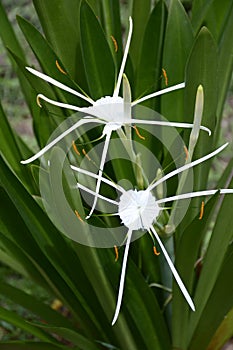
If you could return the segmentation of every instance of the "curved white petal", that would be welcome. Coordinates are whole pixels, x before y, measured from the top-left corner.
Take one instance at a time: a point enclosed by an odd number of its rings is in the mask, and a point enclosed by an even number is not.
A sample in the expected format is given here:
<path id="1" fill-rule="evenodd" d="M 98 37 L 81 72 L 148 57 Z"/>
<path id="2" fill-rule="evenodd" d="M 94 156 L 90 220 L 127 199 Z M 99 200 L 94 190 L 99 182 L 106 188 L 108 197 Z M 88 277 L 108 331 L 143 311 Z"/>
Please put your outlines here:
<path id="1" fill-rule="evenodd" d="M 109 198 L 99 194 L 98 192 L 97 195 L 95 191 L 93 191 L 87 187 L 78 183 L 77 182 L 77 187 L 87 192 L 88 193 L 92 194 L 93 196 L 97 196 L 98 198 L 106 201 L 110 203 L 118 206 L 119 204 L 119 203 L 111 199 L 109 199 Z M 118 213 L 117 214 L 118 216 Z"/>
<path id="2" fill-rule="evenodd" d="M 129 30 L 128 37 L 126 43 L 123 57 L 120 69 L 117 80 L 117 82 L 116 86 L 114 90 L 113 97 L 115 97 L 119 95 L 119 92 L 122 79 L 128 54 L 131 40 L 133 29 L 133 22 L 131 17 L 129 17 Z"/>
<path id="3" fill-rule="evenodd" d="M 81 173 L 92 177 L 98 179 L 98 175 L 91 172 L 87 170 L 71 165 L 72 170 L 76 171 Z M 121 185 L 116 184 L 113 182 L 103 177 L 101 177 L 101 181 L 113 187 L 123 193 L 126 191 L 120 186 Z"/>
<path id="4" fill-rule="evenodd" d="M 106 158 L 110 140 L 112 132 L 110 131 L 106 133 L 106 137 L 102 154 L 101 159 L 100 166 L 98 174 L 96 187 L 93 204 L 90 212 L 86 219 L 89 219 L 94 211 L 97 201 L 97 196 L 99 193 L 102 176 L 104 166 Z"/>
<path id="5" fill-rule="evenodd" d="M 147 120 L 133 119 L 129 119 L 128 123 L 143 124 L 147 125 L 151 125 L 168 126 L 173 127 L 188 128 L 192 128 L 194 124 L 190 123 L 174 122 L 159 121 Z M 200 129 L 204 131 L 208 132 L 209 136 L 211 136 L 211 130 L 208 128 L 204 126 L 200 126 Z M 127 120 L 124 122 L 127 123 Z"/>
<path id="6" fill-rule="evenodd" d="M 185 87 L 185 83 L 183 82 L 167 88 L 157 91 L 141 98 L 131 103 L 132 107 L 138 104 L 147 100 L 163 94 L 176 90 L 180 89 Z"/>
<path id="7" fill-rule="evenodd" d="M 74 111 L 85 112 L 85 110 L 88 108 L 83 107 L 79 107 L 72 105 L 56 101 L 51 99 L 47 97 L 42 94 L 38 94 L 37 97 L 37 99 L 38 103 L 40 99 L 41 99 L 51 104 L 62 108 L 74 110 Z"/>
<path id="8" fill-rule="evenodd" d="M 189 305 L 192 310 L 195 311 L 195 307 L 193 302 L 186 288 L 179 275 L 164 246 L 153 226 L 151 226 L 150 230 L 151 230 L 155 237 L 161 249 L 162 250 L 166 260 L 179 287 Z"/>
<path id="9" fill-rule="evenodd" d="M 122 301 L 123 293 L 124 288 L 125 278 L 127 263 L 129 248 L 133 231 L 131 230 L 129 230 L 127 235 L 127 239 L 125 247 L 124 255 L 123 260 L 121 273 L 120 280 L 119 288 L 118 293 L 117 303 L 114 316 L 112 321 L 112 325 L 114 325 L 117 320 L 120 310 Z"/>
<path id="10" fill-rule="evenodd" d="M 26 160 L 21 161 L 22 164 L 27 164 L 32 162 L 40 157 L 50 149 L 61 140 L 70 133 L 80 126 L 85 124 L 87 123 L 96 122 L 100 123 L 101 122 L 97 119 L 91 118 L 87 119 L 82 119 L 80 120 L 71 127 L 61 134 L 59 136 L 49 143 L 37 153 L 33 156 L 29 158 Z"/>
<path id="11" fill-rule="evenodd" d="M 171 201 L 184 199 L 197 197 L 202 196 L 207 196 L 216 194 L 218 192 L 221 194 L 233 194 L 233 189 L 219 189 L 214 190 L 207 190 L 194 192 L 177 195 L 169 197 L 155 201 L 159 204 L 169 202 Z"/>
<path id="12" fill-rule="evenodd" d="M 58 81 L 53 78 L 49 77 L 49 76 L 34 69 L 30 67 L 25 67 L 28 71 L 34 75 L 55 86 L 59 88 L 77 96 L 84 100 L 85 100 L 91 104 L 95 103 L 94 102 L 91 98 L 87 97 L 84 95 Z"/>
<path id="13" fill-rule="evenodd" d="M 214 151 L 210 153 L 205 156 L 183 166 L 171 172 L 164 176 L 153 184 L 150 185 L 150 186 L 146 189 L 150 191 L 152 190 L 161 183 L 174 176 L 181 172 L 182 172 L 203 162 L 213 157 L 219 153 L 225 148 L 227 147 L 229 143 L 226 143 Z"/>

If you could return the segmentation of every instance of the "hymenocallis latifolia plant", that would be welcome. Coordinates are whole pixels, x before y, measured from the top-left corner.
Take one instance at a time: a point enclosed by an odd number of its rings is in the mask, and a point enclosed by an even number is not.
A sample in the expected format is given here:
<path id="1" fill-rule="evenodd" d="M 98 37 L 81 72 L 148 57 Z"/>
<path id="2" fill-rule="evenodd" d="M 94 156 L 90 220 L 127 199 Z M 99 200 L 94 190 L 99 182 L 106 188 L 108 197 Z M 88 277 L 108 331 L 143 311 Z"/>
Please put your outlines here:
<path id="1" fill-rule="evenodd" d="M 222 173 L 217 174 L 217 182 L 211 188 L 213 168 L 227 149 L 232 150 L 231 140 L 219 141 L 224 106 L 232 75 L 232 62 L 233 2 L 226 0 L 161 1 L 73 0 L 33 0 L 33 5 L 41 26 L 40 31 L 23 17 L 17 17 L 18 24 L 32 52 L 28 58 L 8 19 L 5 6 L 0 1 L 0 35 L 16 73 L 32 118 L 37 151 L 33 151 L 11 127 L 4 110 L 0 108 L 0 261 L 45 290 L 50 297 L 59 300 L 66 312 L 55 310 L 38 296 L 13 286 L 2 278 L 0 285 L 0 295 L 35 315 L 28 319 L 0 305 L 0 318 L 30 334 L 32 340 L 1 341 L 0 346 L 3 350 L 22 349 L 115 349 L 140 350 L 145 349 L 220 350 L 233 335 L 233 250 L 232 246 L 233 160 L 228 156 L 227 165 Z M 4 90 L 4 79 L 0 84 Z"/>

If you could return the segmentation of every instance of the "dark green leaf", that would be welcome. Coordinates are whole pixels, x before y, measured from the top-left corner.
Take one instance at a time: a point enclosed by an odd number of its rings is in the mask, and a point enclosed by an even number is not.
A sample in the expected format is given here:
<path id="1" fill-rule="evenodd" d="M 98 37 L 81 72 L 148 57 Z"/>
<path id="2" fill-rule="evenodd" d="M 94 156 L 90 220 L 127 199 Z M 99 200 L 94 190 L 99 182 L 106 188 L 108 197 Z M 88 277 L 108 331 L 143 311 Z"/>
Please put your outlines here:
<path id="1" fill-rule="evenodd" d="M 94 100 L 107 95 L 112 95 L 115 82 L 115 72 L 113 58 L 108 43 L 98 20 L 93 12 L 85 0 L 83 0 L 81 4 L 80 15 L 80 23 L 81 45 L 83 58 L 86 74 L 91 96 Z"/>

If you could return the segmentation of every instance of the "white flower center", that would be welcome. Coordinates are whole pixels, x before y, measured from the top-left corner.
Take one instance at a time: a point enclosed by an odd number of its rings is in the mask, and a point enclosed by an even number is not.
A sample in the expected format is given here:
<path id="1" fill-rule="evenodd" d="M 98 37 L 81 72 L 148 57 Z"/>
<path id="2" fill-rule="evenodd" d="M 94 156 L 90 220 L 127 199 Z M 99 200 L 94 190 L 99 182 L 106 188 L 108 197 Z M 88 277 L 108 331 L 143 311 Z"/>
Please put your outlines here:
<path id="1" fill-rule="evenodd" d="M 128 190 L 121 195 L 119 203 L 119 207 L 118 212 L 123 224 L 127 227 L 133 230 L 145 229 L 148 230 L 160 213 L 160 209 L 156 201 L 156 198 L 149 191 L 145 190 L 138 191 L 136 190 Z"/>
<path id="2" fill-rule="evenodd" d="M 93 106 L 92 106 L 85 108 L 85 112 L 89 113 L 93 116 L 105 121 L 110 124 L 109 128 L 112 130 L 116 130 L 122 126 L 124 122 L 125 118 L 124 117 L 124 101 L 122 97 L 116 96 L 118 97 L 104 96 L 106 97 L 101 97 L 101 98 L 94 102 Z"/>

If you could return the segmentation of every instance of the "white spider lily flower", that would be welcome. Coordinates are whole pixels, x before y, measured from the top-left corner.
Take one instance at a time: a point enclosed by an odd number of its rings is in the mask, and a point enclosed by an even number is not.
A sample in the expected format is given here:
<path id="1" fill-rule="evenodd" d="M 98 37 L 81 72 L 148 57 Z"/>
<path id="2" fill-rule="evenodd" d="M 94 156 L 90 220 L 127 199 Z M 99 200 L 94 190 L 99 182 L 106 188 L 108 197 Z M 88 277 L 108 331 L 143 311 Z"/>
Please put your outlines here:
<path id="1" fill-rule="evenodd" d="M 123 98 L 119 96 L 120 88 L 124 75 L 124 71 L 127 59 L 133 30 L 133 24 L 131 16 L 129 19 L 129 31 L 121 64 L 115 88 L 112 96 L 104 96 L 95 101 L 52 78 L 30 67 L 25 67 L 29 72 L 51 84 L 76 96 L 90 103 L 91 107 L 80 107 L 52 100 L 40 93 L 37 97 L 38 104 L 41 106 L 39 101 L 43 100 L 53 105 L 87 114 L 89 118 L 83 118 L 76 123 L 71 127 L 61 134 L 37 153 L 33 156 L 26 160 L 21 161 L 22 164 L 27 164 L 37 159 L 54 146 L 58 142 L 70 133 L 82 125 L 89 123 L 92 121 L 99 122 L 104 125 L 102 137 L 106 137 L 99 168 L 99 176 L 96 185 L 96 195 L 94 198 L 93 205 L 89 214 L 88 217 L 91 216 L 95 208 L 100 187 L 102 174 L 111 137 L 112 132 L 117 131 L 121 139 L 123 134 L 122 126 L 126 126 L 134 124 L 144 124 L 166 126 L 186 128 L 192 128 L 194 124 L 188 123 L 170 122 L 133 119 L 131 117 L 131 107 L 132 107 L 144 101 L 169 92 L 184 88 L 186 84 L 183 82 L 178 84 L 147 95 L 135 101 L 128 100 L 132 96 L 129 94 L 125 94 L 127 101 Z M 212 134 L 210 130 L 204 126 L 200 126 L 200 129 L 207 131 L 209 135 Z"/>
<path id="2" fill-rule="evenodd" d="M 177 283 L 187 302 L 192 310 L 195 311 L 195 306 L 190 295 L 176 269 L 163 244 L 153 225 L 156 221 L 161 211 L 165 209 L 162 205 L 165 203 L 184 199 L 202 196 L 208 196 L 213 195 L 218 192 L 221 194 L 233 194 L 233 189 L 224 189 L 206 190 L 187 193 L 172 196 L 167 198 L 157 199 L 153 192 L 152 192 L 155 188 L 168 179 L 213 157 L 227 147 L 228 143 L 226 143 L 214 151 L 196 160 L 186 164 L 175 170 L 163 176 L 157 181 L 152 183 L 144 190 L 139 191 L 135 189 L 126 190 L 119 185 L 112 182 L 108 179 L 101 177 L 101 181 L 117 189 L 121 194 L 118 202 L 98 194 L 97 197 L 115 205 L 119 208 L 116 214 L 120 217 L 121 221 L 128 229 L 126 240 L 121 273 L 117 300 L 116 307 L 112 323 L 113 326 L 117 320 L 120 311 L 123 295 L 124 286 L 129 248 L 134 229 L 135 230 L 146 230 L 154 237 L 163 253 L 166 260 Z M 83 169 L 70 165 L 73 170 L 94 178 L 98 178 L 98 175 Z M 85 186 L 78 183 L 77 187 L 95 196 L 96 196 L 96 193 Z"/>

